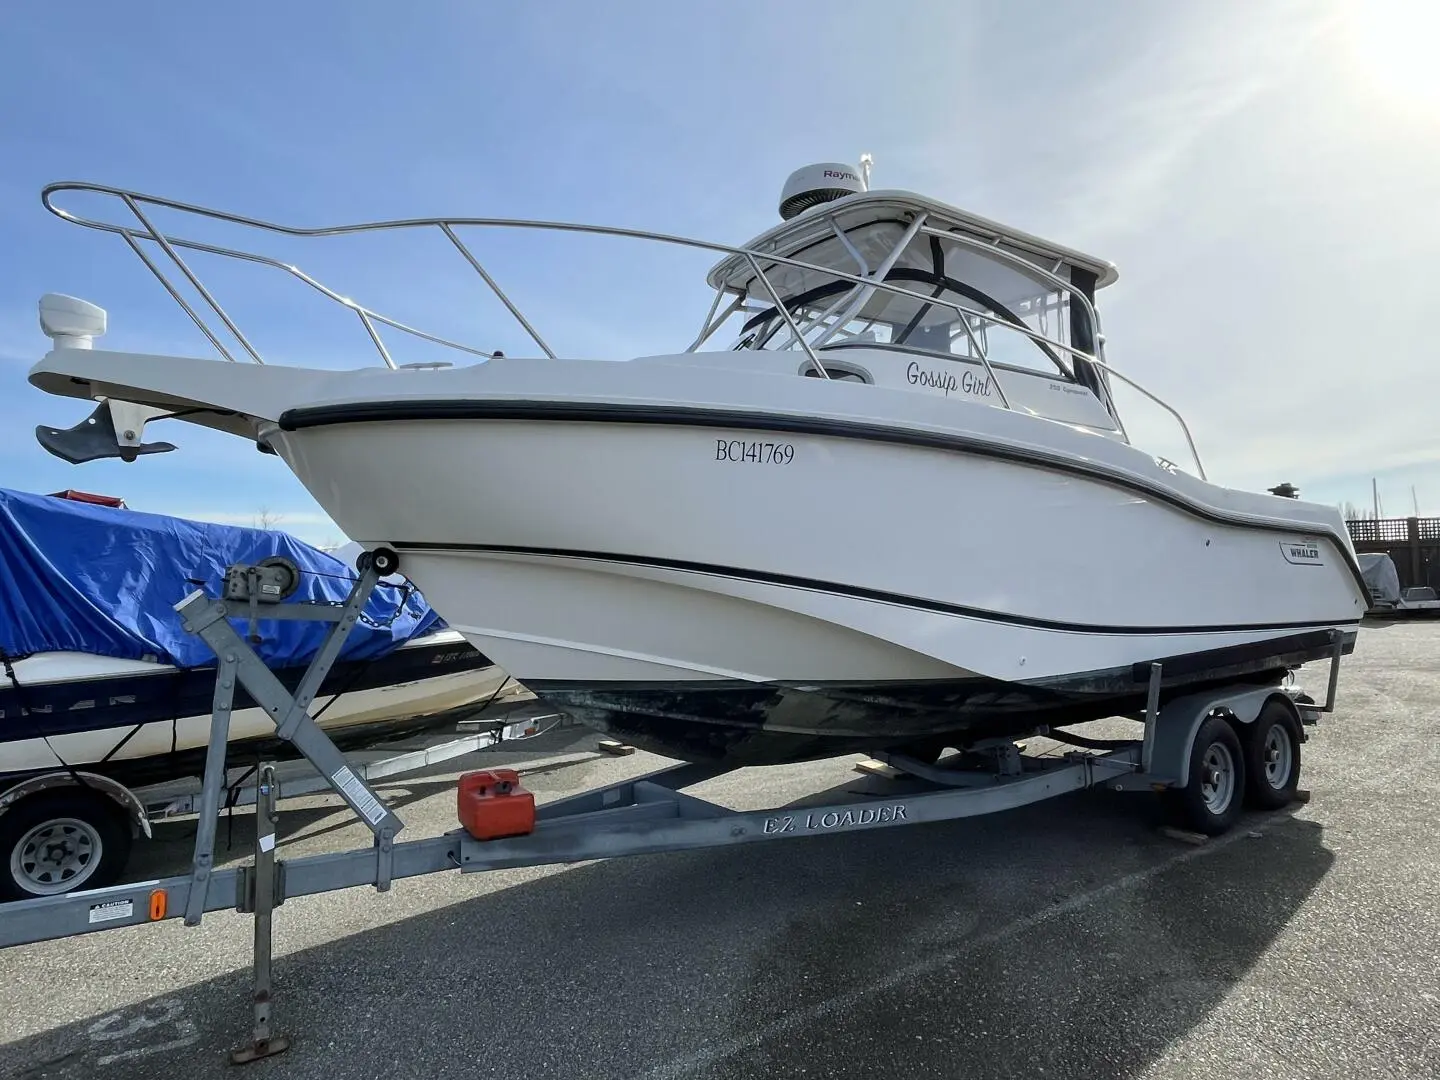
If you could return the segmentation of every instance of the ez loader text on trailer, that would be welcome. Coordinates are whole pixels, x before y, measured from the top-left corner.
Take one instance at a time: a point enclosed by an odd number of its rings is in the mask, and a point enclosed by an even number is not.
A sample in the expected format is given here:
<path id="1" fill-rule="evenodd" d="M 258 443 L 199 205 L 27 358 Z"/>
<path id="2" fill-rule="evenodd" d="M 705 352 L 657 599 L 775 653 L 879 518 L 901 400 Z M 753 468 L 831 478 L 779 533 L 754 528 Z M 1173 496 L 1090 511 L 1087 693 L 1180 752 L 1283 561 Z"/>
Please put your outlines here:
<path id="1" fill-rule="evenodd" d="M 271 912 L 289 898 L 364 885 L 386 892 L 395 879 L 454 870 L 469 872 L 728 845 L 976 816 L 1003 811 L 1094 786 L 1162 792 L 1191 828 L 1211 836 L 1228 830 L 1245 805 L 1276 810 L 1296 797 L 1305 727 L 1334 710 L 1344 638 L 1336 632 L 1324 705 L 1289 686 L 1242 684 L 1159 703 L 1163 663 L 1148 665 L 1148 702 L 1138 740 L 1094 740 L 1055 730 L 1043 734 L 1078 748 L 1059 758 L 1026 756 L 1014 741 L 995 741 L 934 765 L 895 755 L 877 755 L 893 770 L 928 783 L 925 791 L 788 811 L 784 808 L 739 812 L 684 793 L 682 789 L 724 772 L 724 767 L 686 763 L 538 807 L 511 769 L 480 770 L 461 776 L 457 800 L 462 828 L 437 837 L 398 842 L 403 825 L 307 713 L 310 704 L 377 581 L 399 569 L 398 555 L 384 547 L 360 556 L 358 579 L 344 604 L 274 604 L 266 565 L 231 567 L 224 599 L 209 599 L 199 589 L 175 605 L 188 630 L 202 637 L 219 657 L 210 739 L 192 868 L 188 875 L 20 901 L 0 907 L 0 946 L 17 945 L 172 918 L 196 927 L 204 912 L 227 909 L 254 913 L 253 1040 L 230 1056 L 239 1063 L 286 1050 L 289 1040 L 271 1031 Z M 213 869 L 213 845 L 224 780 L 228 717 L 237 680 L 269 712 L 280 737 L 290 741 L 374 834 L 372 848 L 276 861 L 274 768 L 261 767 L 254 865 L 228 870 Z M 293 695 L 286 691 L 228 620 L 249 618 L 252 634 L 258 618 L 309 619 L 334 624 Z"/>

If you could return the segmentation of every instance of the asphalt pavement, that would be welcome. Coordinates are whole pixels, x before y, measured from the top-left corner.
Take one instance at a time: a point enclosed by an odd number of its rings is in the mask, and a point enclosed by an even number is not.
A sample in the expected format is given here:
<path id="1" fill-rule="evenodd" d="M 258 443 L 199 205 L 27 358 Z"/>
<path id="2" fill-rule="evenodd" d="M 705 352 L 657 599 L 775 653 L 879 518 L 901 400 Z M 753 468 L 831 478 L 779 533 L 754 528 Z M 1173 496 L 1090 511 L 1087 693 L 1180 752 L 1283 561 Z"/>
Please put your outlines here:
<path id="1" fill-rule="evenodd" d="M 293 1041 L 287 1054 L 234 1071 L 225 1055 L 249 1035 L 250 918 L 229 912 L 211 913 L 197 929 L 173 921 L 0 951 L 0 1078 L 268 1077 L 289 1080 L 384 1077 L 671 1078 L 813 1077 L 1304 1078 L 1434 1080 L 1440 1067 L 1440 621 L 1367 627 L 1342 672 L 1339 705 L 1305 744 L 1303 783 L 1312 799 L 1276 814 L 1251 816 L 1227 836 L 1196 847 L 1171 838 L 1151 797 L 1090 791 L 986 818 L 531 870 L 439 875 L 289 901 L 275 913 L 275 1027 Z M 479 763 L 517 765 L 542 802 L 657 768 L 661 759 L 595 755 L 596 736 L 574 729 L 382 786 L 415 838 L 454 829 L 454 774 Z M 691 790 L 740 809 L 814 800 L 858 779 L 851 759 L 741 771 Z M 281 858 L 369 844 L 333 797 L 288 802 L 281 812 Z M 167 822 L 131 862 L 136 879 L 186 870 L 194 821 Z M 222 864 L 247 861 L 253 836 L 248 812 L 220 827 Z M 1302 679 L 1323 693 L 1324 665 Z"/>

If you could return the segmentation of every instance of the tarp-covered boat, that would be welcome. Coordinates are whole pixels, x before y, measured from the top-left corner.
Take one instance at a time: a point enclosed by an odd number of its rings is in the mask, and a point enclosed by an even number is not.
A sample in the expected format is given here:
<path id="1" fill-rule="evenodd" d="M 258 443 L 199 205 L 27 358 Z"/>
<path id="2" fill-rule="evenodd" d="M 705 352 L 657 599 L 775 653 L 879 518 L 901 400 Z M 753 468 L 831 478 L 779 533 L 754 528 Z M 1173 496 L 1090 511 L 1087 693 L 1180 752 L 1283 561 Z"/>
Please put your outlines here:
<path id="1" fill-rule="evenodd" d="M 173 606 L 197 587 L 218 595 L 227 566 L 281 555 L 300 570 L 300 586 L 287 601 L 344 601 L 356 576 L 354 568 L 284 532 L 203 522 L 0 488 L 0 776 L 80 764 L 129 777 L 180 775 L 192 769 L 207 739 L 216 657 L 201 639 L 185 631 Z M 444 721 L 456 711 L 485 704 L 507 676 L 443 622 L 420 594 L 407 583 L 378 585 L 315 702 L 322 724 L 335 737 L 366 737 Z M 255 650 L 287 686 L 293 687 L 324 640 L 329 624 L 261 619 Z M 274 726 L 246 695 L 238 693 L 231 726 L 232 743 L 267 736 Z"/>

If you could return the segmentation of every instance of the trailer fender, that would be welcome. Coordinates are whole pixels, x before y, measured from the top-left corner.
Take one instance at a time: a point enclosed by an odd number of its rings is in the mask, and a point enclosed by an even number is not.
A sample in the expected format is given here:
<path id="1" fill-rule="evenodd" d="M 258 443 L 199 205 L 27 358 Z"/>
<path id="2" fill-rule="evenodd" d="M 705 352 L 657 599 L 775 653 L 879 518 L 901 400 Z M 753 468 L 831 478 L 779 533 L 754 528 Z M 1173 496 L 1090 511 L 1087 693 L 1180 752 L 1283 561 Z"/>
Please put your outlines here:
<path id="1" fill-rule="evenodd" d="M 1149 773 L 1152 783 L 1182 788 L 1188 781 L 1191 755 L 1195 739 L 1201 725 L 1211 716 L 1218 713 L 1238 724 L 1252 724 L 1271 699 L 1281 700 L 1295 713 L 1297 723 L 1301 718 L 1293 700 L 1281 689 L 1272 686 L 1240 691 L 1199 693 L 1174 699 L 1162 707 L 1157 720 Z"/>
<path id="2" fill-rule="evenodd" d="M 130 789 L 110 778 L 85 771 L 68 772 L 57 771 L 28 778 L 0 794 L 0 816 L 25 798 L 42 791 L 65 787 L 84 786 L 100 791 L 115 801 L 137 824 L 147 839 L 152 838 L 150 820 L 142 802 Z"/>

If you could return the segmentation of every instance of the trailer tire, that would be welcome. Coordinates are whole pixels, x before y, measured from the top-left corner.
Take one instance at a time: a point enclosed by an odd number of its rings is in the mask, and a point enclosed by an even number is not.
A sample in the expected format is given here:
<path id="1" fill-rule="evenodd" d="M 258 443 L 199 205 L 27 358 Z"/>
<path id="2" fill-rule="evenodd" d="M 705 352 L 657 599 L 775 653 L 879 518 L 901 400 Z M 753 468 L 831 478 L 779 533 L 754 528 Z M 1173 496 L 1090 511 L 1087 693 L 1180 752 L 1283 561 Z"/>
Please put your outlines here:
<path id="1" fill-rule="evenodd" d="M 1222 716 L 1211 716 L 1201 723 L 1191 747 L 1187 784 L 1183 787 L 1169 789 L 1164 793 L 1171 809 L 1185 826 L 1206 835 L 1217 836 L 1229 830 L 1242 812 L 1246 787 L 1246 764 L 1243 744 L 1231 724 Z"/>
<path id="2" fill-rule="evenodd" d="M 1255 721 L 1245 727 L 1242 740 L 1244 744 L 1247 804 L 1256 809 L 1273 810 L 1280 809 L 1293 801 L 1299 784 L 1301 761 L 1301 731 L 1293 710 L 1283 701 L 1271 699 L 1261 710 Z"/>
<path id="3" fill-rule="evenodd" d="M 117 882 L 129 858 L 132 841 L 130 823 L 122 808 L 105 794 L 81 787 L 51 788 L 24 798 L 0 816 L 0 902 L 26 899 L 105 887 Z"/>

